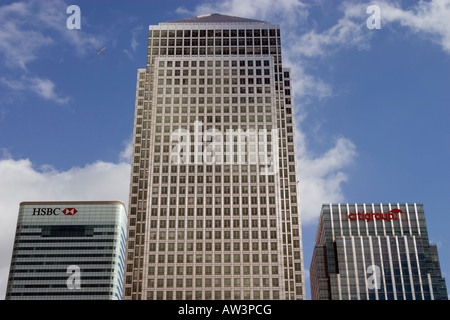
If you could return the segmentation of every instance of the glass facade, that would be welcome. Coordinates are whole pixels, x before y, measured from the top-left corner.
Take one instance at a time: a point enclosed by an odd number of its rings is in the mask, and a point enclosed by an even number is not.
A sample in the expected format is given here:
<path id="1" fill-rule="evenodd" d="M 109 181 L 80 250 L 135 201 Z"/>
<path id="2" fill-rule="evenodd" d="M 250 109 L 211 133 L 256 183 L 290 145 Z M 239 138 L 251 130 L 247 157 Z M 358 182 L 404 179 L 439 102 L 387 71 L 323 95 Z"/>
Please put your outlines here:
<path id="1" fill-rule="evenodd" d="M 215 14 L 165 23 L 149 27 L 147 68 L 138 70 L 137 81 L 128 234 L 125 299 L 303 299 L 304 293 L 302 251 L 297 183 L 293 110 L 289 69 L 282 67 L 280 31 L 279 26 L 260 21 Z"/>
<path id="2" fill-rule="evenodd" d="M 122 298 L 125 256 L 127 215 L 123 202 L 110 202 L 22 202 L 20 206 L 6 295 L 6 300 L 49 300 L 53 299 L 94 300 L 100 299 L 114 300 Z"/>
<path id="3" fill-rule="evenodd" d="M 311 294 L 313 300 L 447 300 L 447 291 L 444 279 L 441 274 L 436 245 L 429 243 L 423 205 L 403 203 L 389 204 L 331 204 L 323 205 L 316 237 L 316 243 L 310 268 L 311 280 Z"/>

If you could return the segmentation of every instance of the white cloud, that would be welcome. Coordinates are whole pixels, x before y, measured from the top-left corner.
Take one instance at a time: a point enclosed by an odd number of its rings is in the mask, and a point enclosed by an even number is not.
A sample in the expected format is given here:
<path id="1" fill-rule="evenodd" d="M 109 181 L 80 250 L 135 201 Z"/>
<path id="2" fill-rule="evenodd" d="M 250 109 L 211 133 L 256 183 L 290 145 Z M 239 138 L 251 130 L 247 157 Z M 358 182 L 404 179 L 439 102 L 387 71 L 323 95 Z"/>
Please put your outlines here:
<path id="1" fill-rule="evenodd" d="M 408 2 L 403 2 L 401 6 L 399 1 L 389 1 L 381 0 L 374 3 L 369 1 L 365 3 L 348 1 L 342 3 L 341 9 L 344 13 L 344 17 L 339 20 L 337 24 L 320 33 L 312 31 L 302 36 L 303 43 L 298 47 L 306 56 L 321 55 L 325 55 L 330 52 L 329 49 L 342 46 L 351 46 L 361 49 L 367 49 L 370 44 L 369 42 L 372 35 L 376 33 L 372 30 L 368 31 L 366 24 L 367 19 L 369 16 L 366 11 L 367 7 L 374 4 L 380 7 L 381 23 L 381 28 L 390 28 L 399 30 L 398 26 L 404 27 L 406 31 L 410 34 L 421 36 L 423 40 L 429 41 L 430 40 L 440 45 L 446 54 L 450 54 L 450 0 L 439 0 Z"/>
<path id="2" fill-rule="evenodd" d="M 373 3 L 364 3 L 348 1 L 339 5 L 343 15 L 335 24 L 324 30 L 311 29 L 303 33 L 300 25 L 296 28 L 290 28 L 283 20 L 281 24 L 284 35 L 284 59 L 293 70 L 294 84 L 294 95 L 299 96 L 313 96 L 320 99 L 329 97 L 333 95 L 333 88 L 330 84 L 305 72 L 305 67 L 317 58 L 327 57 L 337 52 L 337 50 L 349 49 L 366 50 L 370 49 L 370 41 L 377 31 L 369 30 L 365 24 L 369 16 L 366 11 L 368 6 Z M 446 53 L 450 53 L 450 0 L 432 0 L 428 2 L 420 1 L 407 9 L 403 9 L 395 1 L 380 1 L 376 3 L 381 9 L 382 28 L 394 28 L 399 24 L 414 35 L 420 35 L 439 44 Z"/>
<path id="3" fill-rule="evenodd" d="M 0 6 L 0 52 L 4 57 L 4 64 L 8 67 L 14 68 L 18 67 L 23 70 L 27 70 L 27 65 L 38 58 L 40 50 L 61 41 L 70 44 L 79 54 L 83 54 L 100 46 L 104 40 L 101 36 L 89 34 L 82 30 L 69 30 L 66 26 L 66 21 L 69 16 L 66 13 L 67 4 L 60 0 L 38 1 L 29 0 L 31 1 L 17 2 Z M 86 23 L 84 15 L 82 22 Z"/>
<path id="4" fill-rule="evenodd" d="M 177 8 L 176 13 L 181 14 L 187 14 L 200 15 L 214 13 L 218 13 L 256 19 L 257 20 L 269 20 L 275 15 L 283 16 L 283 23 L 296 24 L 301 20 L 305 20 L 308 14 L 307 5 L 301 1 L 297 0 L 278 0 L 275 2 L 272 0 L 226 0 L 228 1 L 214 2 L 205 2 L 199 5 L 192 11 L 189 10 L 183 7 Z"/>
<path id="5" fill-rule="evenodd" d="M 310 98 L 318 99 L 320 100 L 331 97 L 333 94 L 333 86 L 320 78 L 307 72 L 305 65 L 301 62 L 303 61 L 291 47 L 285 47 L 283 65 L 291 69 L 291 76 L 293 80 L 291 84 L 296 101 L 301 101 L 301 103 L 296 103 L 295 105 L 296 109 L 301 109 L 302 116 L 305 116 L 305 108 L 308 104 Z"/>
<path id="6" fill-rule="evenodd" d="M 64 98 L 60 97 L 54 92 L 54 88 L 55 86 L 53 82 L 47 79 L 34 78 L 30 78 L 30 88 L 39 95 L 48 100 L 50 100 L 60 104 L 64 104 L 68 102 L 70 98 Z"/>
<path id="7" fill-rule="evenodd" d="M 323 203 L 333 203 L 345 201 L 345 197 L 342 191 L 342 183 L 346 182 L 348 178 L 346 174 L 341 170 L 347 166 L 352 164 L 357 154 L 355 145 L 349 140 L 345 138 L 336 139 L 335 146 L 320 156 L 316 156 L 309 151 L 305 134 L 301 132 L 299 128 L 302 124 L 298 124 L 296 130 L 296 143 L 298 167 L 300 198 L 302 217 L 302 223 L 314 222 L 320 213 L 320 209 Z"/>
<path id="8" fill-rule="evenodd" d="M 55 43 L 53 39 L 47 36 L 45 36 L 40 32 L 31 29 L 27 30 L 21 29 L 19 25 L 12 21 L 4 17 L 4 11 L 2 11 L 2 7 L 0 7 L 0 54 L 3 54 L 4 58 L 4 64 L 9 67 L 18 67 L 26 71 L 26 65 L 37 58 L 37 52 L 41 47 Z"/>
<path id="9" fill-rule="evenodd" d="M 306 118 L 307 108 L 314 101 L 330 98 L 335 94 L 334 89 L 332 84 L 314 74 L 314 66 L 324 62 L 318 59 L 330 56 L 340 50 L 349 49 L 366 50 L 371 46 L 369 41 L 371 36 L 366 27 L 365 21 L 366 15 L 365 10 L 366 6 L 357 4 L 347 5 L 344 4 L 339 6 L 342 16 L 335 24 L 324 30 L 317 30 L 316 23 L 301 19 L 297 21 L 295 26 L 291 26 L 281 19 L 281 26 L 283 41 L 283 64 L 291 68 L 293 81 L 293 92 L 297 101 L 301 101 L 301 103 L 296 103 L 297 115 Z"/>
<path id="10" fill-rule="evenodd" d="M 12 89 L 17 90 L 30 90 L 47 100 L 52 101 L 59 104 L 65 104 L 69 102 L 70 98 L 68 97 L 62 97 L 55 92 L 55 84 L 51 80 L 35 77 L 22 76 L 20 80 L 12 80 L 4 78 L 0 78 L 0 83 L 5 85 Z"/>
<path id="11" fill-rule="evenodd" d="M 407 10 L 403 9 L 397 4 L 389 2 L 380 2 L 379 5 L 381 10 L 382 26 L 386 23 L 391 24 L 397 23 L 404 27 L 408 28 L 411 32 L 419 34 L 439 44 L 446 53 L 450 55 L 450 0 L 432 0 L 430 1 L 420 1 Z"/>
<path id="12" fill-rule="evenodd" d="M 129 140 L 124 142 L 124 150 L 120 153 L 119 158 L 121 162 L 130 163 L 131 163 L 133 148 L 132 150 L 133 145 L 133 141 L 131 137 Z"/>
<path id="13" fill-rule="evenodd" d="M 142 26 L 141 27 L 135 28 L 132 32 L 131 47 L 133 51 L 137 51 L 136 50 L 139 45 L 139 42 L 137 40 L 137 36 L 139 31 L 143 29 Z"/>
<path id="14" fill-rule="evenodd" d="M 81 29 L 67 29 L 67 18 L 71 15 L 66 12 L 68 4 L 61 0 L 53 0 L 43 1 L 31 0 L 26 4 L 29 10 L 24 16 L 24 18 L 28 18 L 27 24 L 22 25 L 24 29 L 34 26 L 37 29 L 42 31 L 53 31 L 53 36 L 57 39 L 62 38 L 60 39 L 74 48 L 77 53 L 84 54 L 88 52 L 92 52 L 103 44 L 104 40 L 103 36 L 97 34 L 95 35 L 85 32 L 83 26 L 87 25 L 89 22 L 86 14 L 83 14 L 83 10 L 81 8 Z"/>
<path id="15" fill-rule="evenodd" d="M 132 54 L 129 50 L 125 49 L 123 49 L 123 51 L 128 57 L 129 58 L 132 60 L 134 60 L 134 58 Z"/>
<path id="16" fill-rule="evenodd" d="M 315 57 L 328 55 L 336 50 L 344 47 L 347 48 L 355 47 L 359 49 L 368 49 L 368 41 L 370 37 L 370 33 L 365 32 L 365 20 L 364 23 L 353 20 L 346 16 L 338 20 L 338 23 L 324 31 L 320 32 L 313 30 L 299 36 L 292 46 L 290 46 L 290 49 L 295 51 L 299 55 L 307 57 Z M 364 17 L 364 13 L 363 13 L 358 17 Z"/>
<path id="17" fill-rule="evenodd" d="M 13 159 L 7 150 L 3 150 L 0 154 L 0 192 L 0 257 L 0 299 L 4 299 L 6 288 L 18 211 L 20 202 L 25 201 L 106 200 L 118 200 L 128 204 L 130 168 L 129 162 L 120 161 L 117 163 L 97 162 L 80 167 L 75 167 L 64 172 L 47 165 L 37 169 L 29 159 Z"/>
<path id="18" fill-rule="evenodd" d="M 68 44 L 76 54 L 82 55 L 89 51 L 94 52 L 103 42 L 102 36 L 89 34 L 81 30 L 69 30 L 66 25 L 66 21 L 69 16 L 66 11 L 68 5 L 59 0 L 38 1 L 34 0 L 16 2 L 0 6 L 0 65 L 26 74 L 12 78 L 0 77 L 0 82 L 12 89 L 19 90 L 29 90 L 47 100 L 60 104 L 67 104 L 70 99 L 56 92 L 54 82 L 49 79 L 33 76 L 29 69 L 29 64 L 38 60 L 45 50 L 57 44 Z M 1 111 L 0 119 L 4 117 L 5 111 Z M 86 19 L 83 15 L 82 26 L 86 23 Z"/>
<path id="19" fill-rule="evenodd" d="M 132 53 L 136 52 L 138 45 L 139 47 L 139 41 L 138 43 L 137 38 L 140 34 L 138 33 L 143 30 L 143 26 L 139 26 L 134 28 L 133 29 L 131 32 L 131 39 L 130 44 L 131 50 L 125 49 L 123 49 L 123 52 L 132 60 L 134 60 L 133 54 Z"/>

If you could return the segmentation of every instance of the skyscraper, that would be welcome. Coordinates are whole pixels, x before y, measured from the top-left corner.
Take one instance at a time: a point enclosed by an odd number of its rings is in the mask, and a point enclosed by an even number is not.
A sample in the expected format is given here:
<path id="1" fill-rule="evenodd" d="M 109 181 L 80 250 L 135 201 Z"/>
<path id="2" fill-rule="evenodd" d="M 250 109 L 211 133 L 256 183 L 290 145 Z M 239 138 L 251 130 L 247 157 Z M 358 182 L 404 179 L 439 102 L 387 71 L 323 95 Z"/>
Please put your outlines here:
<path id="1" fill-rule="evenodd" d="M 127 256 L 125 280 L 125 299 L 304 299 L 303 264 L 295 153 L 294 124 L 290 70 L 282 66 L 280 27 L 266 22 L 218 14 L 212 14 L 149 26 L 147 68 L 138 70 L 137 81 L 130 197 Z"/>
<path id="2" fill-rule="evenodd" d="M 323 204 L 316 237 L 316 243 L 310 268 L 311 284 L 311 295 L 313 300 L 447 300 L 447 291 L 444 279 L 441 274 L 436 245 L 430 244 L 426 225 L 423 204 L 403 203 L 396 204 L 386 203 L 384 204 Z"/>
<path id="3" fill-rule="evenodd" d="M 126 225 L 127 221 L 125 205 L 121 202 L 111 201 L 91 201 L 87 202 L 73 201 L 71 202 L 22 202 L 20 206 L 6 295 L 6 300 L 120 300 L 122 296 L 126 241 Z"/>

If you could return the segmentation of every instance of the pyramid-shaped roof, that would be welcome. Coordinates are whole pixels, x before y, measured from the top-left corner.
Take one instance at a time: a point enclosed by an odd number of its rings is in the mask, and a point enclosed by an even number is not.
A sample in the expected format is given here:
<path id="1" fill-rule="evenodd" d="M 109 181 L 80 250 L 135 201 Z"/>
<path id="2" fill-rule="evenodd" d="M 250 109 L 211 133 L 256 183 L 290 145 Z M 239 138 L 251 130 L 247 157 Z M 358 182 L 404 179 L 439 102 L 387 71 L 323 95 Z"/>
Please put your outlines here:
<path id="1" fill-rule="evenodd" d="M 190 18 L 165 22 L 163 24 L 187 23 L 259 23 L 268 24 L 268 22 L 233 16 L 220 14 L 216 13 L 204 15 L 199 16 Z"/>

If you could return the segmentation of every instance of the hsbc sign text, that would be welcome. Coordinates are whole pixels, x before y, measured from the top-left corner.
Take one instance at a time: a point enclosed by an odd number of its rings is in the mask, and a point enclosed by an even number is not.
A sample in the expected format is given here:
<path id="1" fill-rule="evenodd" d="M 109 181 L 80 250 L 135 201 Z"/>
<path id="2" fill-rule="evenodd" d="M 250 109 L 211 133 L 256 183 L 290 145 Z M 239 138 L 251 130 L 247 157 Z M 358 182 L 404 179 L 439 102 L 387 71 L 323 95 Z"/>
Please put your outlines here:
<path id="1" fill-rule="evenodd" d="M 65 215 L 75 215 L 78 211 L 77 209 L 73 208 L 66 208 L 62 210 L 60 209 L 62 208 L 33 208 L 33 215 L 40 216 L 50 216 L 54 215 L 56 216 L 61 214 L 61 213 Z"/>

